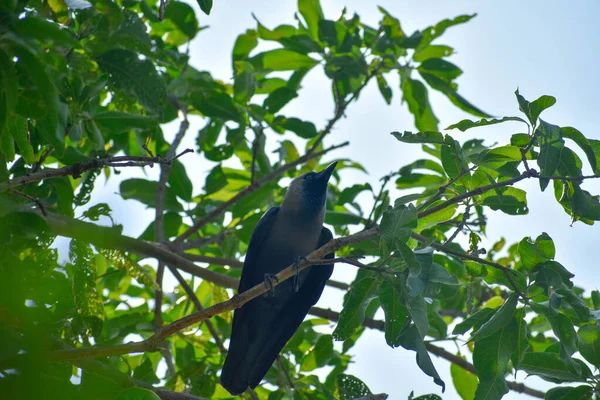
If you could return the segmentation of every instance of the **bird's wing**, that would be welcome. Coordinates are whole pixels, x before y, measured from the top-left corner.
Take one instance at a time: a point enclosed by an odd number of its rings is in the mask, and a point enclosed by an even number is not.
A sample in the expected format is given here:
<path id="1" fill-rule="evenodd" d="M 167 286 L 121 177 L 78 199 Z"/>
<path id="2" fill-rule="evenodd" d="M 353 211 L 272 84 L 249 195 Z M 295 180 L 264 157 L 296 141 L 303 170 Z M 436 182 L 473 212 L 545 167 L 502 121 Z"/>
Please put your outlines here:
<path id="1" fill-rule="evenodd" d="M 255 314 L 251 308 L 258 298 L 234 311 L 229 349 L 223 368 L 221 376 L 221 383 L 231 394 L 238 394 L 244 392 L 248 386 L 247 379 L 240 374 L 240 369 L 247 355 L 247 351 L 251 346 Z M 280 207 L 270 207 L 257 224 L 252 234 L 245 259 L 239 286 L 238 293 L 242 293 L 256 285 L 264 281 L 264 274 L 260 274 L 260 269 L 257 263 L 258 256 L 265 241 L 271 231 Z"/>
<path id="2" fill-rule="evenodd" d="M 282 349 L 296 331 L 313 305 L 317 303 L 323 291 L 325 285 L 333 271 L 334 263 L 326 265 L 311 266 L 308 276 L 301 286 L 298 292 L 286 299 L 287 303 L 273 319 L 269 327 L 269 334 L 264 336 L 262 342 L 257 347 L 261 349 L 260 354 L 253 361 L 253 366 L 247 379 L 248 384 L 252 387 L 256 387 L 265 375 Z M 333 238 L 331 231 L 323 226 L 316 249 L 322 246 Z M 325 256 L 326 260 L 334 258 L 333 252 Z"/>
<path id="3" fill-rule="evenodd" d="M 256 274 L 255 267 L 257 258 L 260 253 L 261 246 L 271 230 L 275 221 L 275 217 L 279 211 L 279 206 L 275 206 L 268 209 L 258 222 L 252 234 L 245 259 L 239 286 L 238 289 L 238 293 L 242 293 L 260 283 L 264 281 L 264 274 Z"/>

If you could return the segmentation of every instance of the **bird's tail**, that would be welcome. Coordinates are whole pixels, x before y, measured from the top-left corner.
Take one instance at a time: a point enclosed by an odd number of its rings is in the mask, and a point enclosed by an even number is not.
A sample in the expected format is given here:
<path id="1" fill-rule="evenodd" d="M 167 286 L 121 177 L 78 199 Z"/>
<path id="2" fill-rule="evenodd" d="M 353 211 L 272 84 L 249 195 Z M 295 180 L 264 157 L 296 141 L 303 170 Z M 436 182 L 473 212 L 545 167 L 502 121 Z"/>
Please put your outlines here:
<path id="1" fill-rule="evenodd" d="M 248 338 L 248 328 L 240 324 L 236 324 L 239 314 L 234 316 L 232 333 L 230 341 L 229 350 L 221 374 L 221 385 L 233 395 L 238 395 L 246 391 L 248 387 L 247 374 L 241 374 L 241 367 L 244 363 L 247 352 Z"/>

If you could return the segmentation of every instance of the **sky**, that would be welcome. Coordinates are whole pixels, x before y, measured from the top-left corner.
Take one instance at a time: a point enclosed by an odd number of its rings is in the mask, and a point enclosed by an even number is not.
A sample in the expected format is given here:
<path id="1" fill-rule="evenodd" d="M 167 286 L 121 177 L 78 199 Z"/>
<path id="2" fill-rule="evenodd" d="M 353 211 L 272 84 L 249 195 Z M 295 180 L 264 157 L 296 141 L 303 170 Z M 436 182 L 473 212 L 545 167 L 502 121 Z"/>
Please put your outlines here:
<path id="1" fill-rule="evenodd" d="M 514 90 L 518 89 L 530 102 L 543 94 L 556 96 L 558 104 L 543 113 L 542 118 L 555 125 L 575 127 L 588 137 L 600 139 L 597 129 L 600 86 L 599 62 L 600 36 L 597 29 L 597 17 L 600 13 L 600 2 L 592 0 L 565 1 L 553 0 L 457 1 L 441 0 L 397 1 L 321 0 L 327 18 L 336 20 L 344 6 L 350 15 L 356 11 L 365 23 L 375 26 L 381 18 L 377 5 L 381 6 L 400 19 L 404 31 L 410 33 L 456 15 L 478 13 L 477 17 L 466 24 L 451 28 L 436 43 L 452 46 L 456 52 L 449 60 L 463 69 L 464 73 L 458 80 L 460 94 L 480 108 L 497 117 L 519 115 Z M 416 131 L 413 119 L 402 102 L 397 80 L 389 79 L 395 89 L 392 106 L 385 104 L 374 82 L 368 86 L 325 140 L 326 146 L 350 140 L 350 146 L 343 149 L 343 156 L 359 162 L 368 170 L 368 174 L 346 170 L 341 172 L 343 187 L 366 181 L 378 189 L 380 177 L 422 156 L 418 146 L 400 143 L 389 134 L 393 131 Z M 551 190 L 541 193 L 536 181 L 518 183 L 528 194 L 529 215 L 513 217 L 497 212 L 487 211 L 489 220 L 485 244 L 489 245 L 504 236 L 509 244 L 546 231 L 557 243 L 556 259 L 576 274 L 574 282 L 589 291 L 600 288 L 600 270 L 592 249 L 598 244 L 599 228 L 578 223 L 570 227 L 570 218 L 555 201 Z M 196 10 L 201 25 L 209 25 L 190 45 L 191 63 L 197 69 L 209 71 L 216 78 L 231 82 L 231 49 L 238 34 L 256 26 L 252 13 L 267 27 L 272 28 L 282 23 L 292 23 L 297 1 L 235 0 L 215 0 L 210 17 L 202 14 L 194 1 L 188 1 Z M 364 380 L 374 393 L 388 393 L 391 399 L 405 399 L 413 389 L 416 394 L 441 393 L 438 386 L 416 366 L 414 353 L 400 348 L 392 350 L 386 344 L 382 332 L 367 331 L 352 352 L 355 356 L 349 372 Z M 334 113 L 328 81 L 318 66 L 305 79 L 299 97 L 281 111 L 285 114 L 314 122 L 321 128 Z M 125 201 L 118 197 L 118 182 L 114 179 L 94 191 L 92 202 L 108 202 L 114 211 L 115 221 L 125 225 L 125 234 L 136 236 L 143 232 L 154 213 L 133 200 Z M 487 145 L 507 143 L 512 134 L 522 132 L 522 124 L 503 124 L 494 127 L 451 133 L 461 143 L 474 137 L 485 139 Z M 430 92 L 430 97 L 441 128 L 470 117 L 437 93 Z M 192 175 L 196 194 L 200 193 L 205 176 L 214 165 L 193 154 L 182 158 L 184 164 L 198 173 Z M 447 387 L 444 399 L 460 399 L 451 382 L 448 362 L 431 356 Z M 341 292 L 328 287 L 318 305 L 341 310 Z M 195 132 L 203 126 L 202 119 L 192 119 L 191 132 L 179 148 L 195 147 Z M 334 278 L 350 282 L 356 271 L 350 266 L 336 266 Z M 519 374 L 517 379 L 538 390 L 551 387 L 545 382 Z M 128 170 L 122 176 L 156 178 L 158 170 Z M 163 126 L 167 139 L 172 138 L 177 130 L 177 122 Z M 587 181 L 583 187 L 592 193 L 600 193 L 600 183 Z M 529 397 L 511 392 L 504 399 L 524 399 Z M 458 349 L 452 345 L 445 347 L 454 353 Z M 363 197 L 365 207 L 370 206 L 368 198 Z"/>

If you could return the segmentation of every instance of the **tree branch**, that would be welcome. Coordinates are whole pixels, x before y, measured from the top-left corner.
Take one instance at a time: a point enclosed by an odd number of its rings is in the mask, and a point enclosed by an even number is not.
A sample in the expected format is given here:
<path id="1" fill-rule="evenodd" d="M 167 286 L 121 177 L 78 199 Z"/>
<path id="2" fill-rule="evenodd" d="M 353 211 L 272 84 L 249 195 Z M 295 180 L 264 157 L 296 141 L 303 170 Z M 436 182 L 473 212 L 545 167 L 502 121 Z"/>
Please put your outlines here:
<path id="1" fill-rule="evenodd" d="M 316 158 L 331 151 L 348 145 L 349 141 L 344 143 L 330 147 L 322 151 L 314 153 L 308 153 L 294 161 L 278 168 L 262 178 L 252 183 L 231 199 L 223 203 L 194 224 L 194 225 L 173 241 L 174 245 L 179 246 L 185 240 L 209 222 L 220 215 L 237 202 L 251 194 L 268 183 L 274 180 L 282 174 L 311 159 Z"/>
<path id="2" fill-rule="evenodd" d="M 22 176 L 0 183 L 0 191 L 5 191 L 15 187 L 30 183 L 63 176 L 73 176 L 73 178 L 79 178 L 84 171 L 101 168 L 106 166 L 117 167 L 127 167 L 132 166 L 139 167 L 152 166 L 155 164 L 170 165 L 172 160 L 194 151 L 190 149 L 187 149 L 170 159 L 164 159 L 158 156 L 154 157 L 132 156 L 122 156 L 96 159 L 56 169 L 47 169 L 34 173 Z"/>
<path id="3" fill-rule="evenodd" d="M 189 315 L 161 328 L 158 332 L 144 341 L 112 346 L 98 346 L 68 350 L 60 350 L 49 353 L 49 358 L 54 361 L 76 360 L 77 359 L 134 353 L 141 352 L 150 352 L 160 350 L 160 344 L 168 337 L 190 326 L 214 316 L 240 307 L 254 298 L 272 289 L 261 283 L 240 294 L 236 294 L 228 300 L 214 305 L 196 313 Z M 294 263 L 278 273 L 272 283 L 272 287 L 276 287 L 284 281 L 294 276 L 301 271 L 312 265 L 315 261 L 320 263 L 326 255 L 354 243 L 360 242 L 375 237 L 378 233 L 378 229 L 374 228 L 369 230 L 345 237 L 331 240 L 323 246 L 309 254 L 305 259 L 299 261 L 298 266 Z"/>
<path id="4" fill-rule="evenodd" d="M 171 169 L 171 164 L 161 164 L 161 171 L 156 192 L 154 231 L 154 237 L 156 242 L 161 243 L 165 241 L 164 224 L 164 211 L 166 188 Z M 165 265 L 163 262 L 159 261 L 157 269 L 156 280 L 158 287 L 155 294 L 155 314 L 154 323 L 157 330 L 161 328 L 163 323 L 162 315 L 163 295 L 163 281 Z M 182 119 L 179 129 L 166 154 L 165 159 L 170 160 L 175 156 L 177 148 L 188 130 L 189 124 L 186 113 L 180 109 L 180 114 Z M 162 343 L 164 348 L 161 352 L 168 368 L 169 376 L 173 377 L 176 373 L 176 369 L 173 361 L 171 352 L 166 343 Z"/>

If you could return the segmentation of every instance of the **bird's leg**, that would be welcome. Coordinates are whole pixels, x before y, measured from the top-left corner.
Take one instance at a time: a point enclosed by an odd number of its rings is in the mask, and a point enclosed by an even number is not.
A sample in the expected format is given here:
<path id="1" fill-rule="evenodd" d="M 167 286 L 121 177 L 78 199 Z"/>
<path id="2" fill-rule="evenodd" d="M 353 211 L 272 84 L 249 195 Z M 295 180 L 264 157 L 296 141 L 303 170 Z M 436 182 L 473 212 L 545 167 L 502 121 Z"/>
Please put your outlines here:
<path id="1" fill-rule="evenodd" d="M 305 261 L 308 259 L 304 256 L 297 256 L 294 263 L 295 272 L 293 284 L 294 290 L 296 292 L 298 292 L 300 287 L 299 279 L 300 267 L 300 263 L 301 261 Z"/>
<path id="2" fill-rule="evenodd" d="M 273 280 L 274 280 L 278 283 L 280 282 L 275 274 L 266 273 L 265 275 L 264 273 L 264 281 L 265 287 L 269 290 L 266 294 L 267 297 L 271 297 L 273 298 L 275 297 L 275 293 L 273 284 Z"/>

